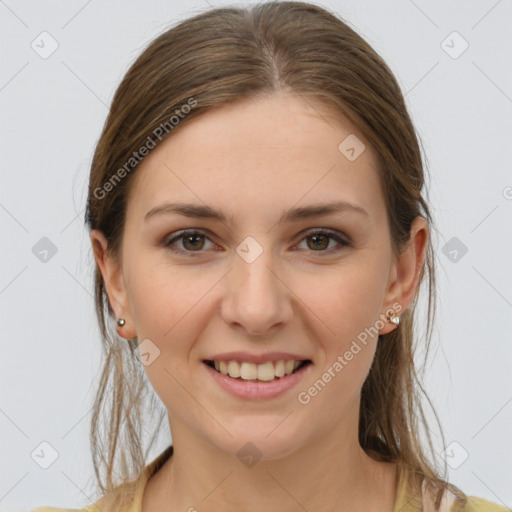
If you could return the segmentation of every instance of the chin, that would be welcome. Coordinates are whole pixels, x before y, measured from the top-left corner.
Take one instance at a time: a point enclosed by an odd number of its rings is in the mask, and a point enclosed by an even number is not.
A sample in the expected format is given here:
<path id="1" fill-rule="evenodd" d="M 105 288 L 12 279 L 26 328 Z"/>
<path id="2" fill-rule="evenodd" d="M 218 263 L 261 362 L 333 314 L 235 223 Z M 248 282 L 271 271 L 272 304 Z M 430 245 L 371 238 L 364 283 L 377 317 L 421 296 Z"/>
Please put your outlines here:
<path id="1" fill-rule="evenodd" d="M 230 455 L 237 458 L 248 467 L 259 461 L 268 461 L 281 459 L 291 454 L 300 449 L 300 440 L 294 438 L 292 433 L 283 425 L 277 426 L 280 423 L 273 420 L 271 428 L 267 428 L 268 423 L 264 422 L 265 428 L 256 428 L 255 422 L 251 422 L 250 426 L 245 425 L 244 429 L 241 424 L 239 429 L 234 429 L 231 424 L 229 431 L 233 437 L 227 435 L 221 440 L 217 440 L 217 447 Z"/>

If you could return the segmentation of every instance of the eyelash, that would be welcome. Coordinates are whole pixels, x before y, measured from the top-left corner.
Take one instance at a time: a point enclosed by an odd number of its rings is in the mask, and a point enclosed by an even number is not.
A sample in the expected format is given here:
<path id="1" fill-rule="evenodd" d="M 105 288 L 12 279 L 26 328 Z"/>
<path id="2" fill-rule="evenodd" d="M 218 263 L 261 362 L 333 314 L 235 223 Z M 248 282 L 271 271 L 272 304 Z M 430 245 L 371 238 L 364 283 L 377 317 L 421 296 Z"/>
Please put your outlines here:
<path id="1" fill-rule="evenodd" d="M 351 246 L 351 242 L 348 240 L 341 237 L 338 233 L 323 229 L 318 229 L 318 230 L 307 232 L 299 242 L 299 243 L 306 239 L 315 235 L 322 235 L 334 240 L 340 245 L 334 248 L 316 251 L 312 250 L 308 252 L 330 254 L 340 251 L 342 248 Z M 180 231 L 175 237 L 163 242 L 163 246 L 174 252 L 183 254 L 186 253 L 188 257 L 195 257 L 205 251 L 188 251 L 183 249 L 179 249 L 173 246 L 174 243 L 187 237 L 195 235 L 203 236 L 211 241 L 209 237 L 202 231 L 194 229 Z"/>

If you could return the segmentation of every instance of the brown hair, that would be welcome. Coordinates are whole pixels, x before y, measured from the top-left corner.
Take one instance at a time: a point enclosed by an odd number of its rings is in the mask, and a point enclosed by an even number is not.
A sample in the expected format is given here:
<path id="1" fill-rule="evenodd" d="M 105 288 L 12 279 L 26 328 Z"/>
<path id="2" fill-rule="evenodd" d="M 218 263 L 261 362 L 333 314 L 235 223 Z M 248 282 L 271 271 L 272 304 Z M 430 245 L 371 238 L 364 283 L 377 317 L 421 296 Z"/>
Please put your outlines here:
<path id="1" fill-rule="evenodd" d="M 131 174 L 141 159 L 131 156 L 140 148 L 157 144 L 199 114 L 230 103 L 283 91 L 325 103 L 334 112 L 349 119 L 369 141 L 378 156 L 380 182 L 385 198 L 394 256 L 398 255 L 408 242 L 412 220 L 421 215 L 434 227 L 427 201 L 422 195 L 425 173 L 418 140 L 397 81 L 386 64 L 367 42 L 335 14 L 309 3 L 284 1 L 258 4 L 245 8 L 226 7 L 212 9 L 189 18 L 166 31 L 149 44 L 128 70 L 116 92 L 92 161 L 86 217 L 90 229 L 98 229 L 107 237 L 109 254 L 119 258 Z M 426 363 L 431 340 L 436 300 L 434 254 L 430 236 L 420 283 L 410 308 L 402 314 L 400 327 L 380 337 L 372 366 L 362 389 L 358 440 L 367 454 L 378 460 L 396 462 L 401 475 L 417 493 L 422 483 L 436 492 L 437 509 L 443 490 L 450 488 L 463 506 L 467 496 L 440 476 L 431 437 L 421 403 L 420 391 L 424 393 L 414 361 L 414 314 L 421 286 L 428 275 L 428 304 L 426 337 L 423 342 Z M 113 491 L 118 483 L 113 480 L 114 470 L 120 470 L 120 484 L 137 478 L 146 463 L 142 447 L 142 406 L 155 403 L 136 353 L 137 338 L 121 344 L 106 317 L 113 315 L 100 270 L 96 266 L 95 275 L 96 310 L 103 340 L 105 359 L 99 380 L 90 432 L 94 467 L 99 489 L 104 493 Z M 420 440 L 419 427 L 423 427 L 433 460 L 428 459 Z M 107 432 L 101 430 L 101 411 L 107 414 Z M 165 415 L 163 409 L 151 443 Z M 116 453 L 120 460 L 120 469 L 115 462 Z M 106 472 L 104 481 L 100 473 L 103 467 Z"/>

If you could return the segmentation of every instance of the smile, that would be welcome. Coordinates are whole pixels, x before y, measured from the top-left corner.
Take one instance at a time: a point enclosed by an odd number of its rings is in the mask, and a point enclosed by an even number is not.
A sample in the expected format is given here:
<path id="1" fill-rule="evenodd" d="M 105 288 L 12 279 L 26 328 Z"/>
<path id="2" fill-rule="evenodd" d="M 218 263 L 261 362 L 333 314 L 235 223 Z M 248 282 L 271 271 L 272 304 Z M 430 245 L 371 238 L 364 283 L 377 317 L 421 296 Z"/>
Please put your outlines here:
<path id="1" fill-rule="evenodd" d="M 215 367 L 215 362 L 210 360 L 203 360 L 204 367 L 216 383 L 225 391 L 241 399 L 260 400 L 266 400 L 277 397 L 294 388 L 309 372 L 313 366 L 311 360 L 284 362 L 284 375 L 278 377 L 282 372 L 282 366 L 281 361 L 263 363 L 259 365 L 252 363 L 232 361 L 222 363 L 218 361 L 218 371 Z M 269 380 L 259 380 L 256 376 L 260 366 L 263 366 Z M 232 369 L 235 376 L 239 367 L 241 376 L 233 377 L 229 373 Z M 288 363 L 288 369 L 292 368 L 291 373 L 286 373 Z M 228 370 L 226 374 L 222 373 L 221 369 Z M 253 378 L 243 378 L 248 376 Z"/>
<path id="2" fill-rule="evenodd" d="M 229 361 L 216 361 L 206 360 L 205 363 L 218 372 L 234 379 L 243 380 L 253 380 L 266 382 L 270 382 L 293 373 L 302 367 L 310 363 L 310 359 L 301 361 L 297 360 L 280 360 L 273 362 L 269 361 L 261 364 L 257 364 L 249 362 L 241 362 L 233 360 Z"/>

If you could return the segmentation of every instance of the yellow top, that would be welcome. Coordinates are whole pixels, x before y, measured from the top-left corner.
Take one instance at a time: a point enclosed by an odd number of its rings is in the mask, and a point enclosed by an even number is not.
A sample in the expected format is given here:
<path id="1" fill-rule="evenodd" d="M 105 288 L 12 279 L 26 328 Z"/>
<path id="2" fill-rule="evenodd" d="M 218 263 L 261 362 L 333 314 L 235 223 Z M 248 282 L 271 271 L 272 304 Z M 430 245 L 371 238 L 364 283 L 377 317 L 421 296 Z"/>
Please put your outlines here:
<path id="1" fill-rule="evenodd" d="M 146 466 L 139 479 L 131 483 L 134 487 L 133 499 L 131 505 L 122 512 L 141 512 L 141 507 L 144 490 L 149 479 L 168 459 L 172 455 L 173 449 L 172 444 L 150 463 Z M 405 480 L 399 479 L 397 488 L 397 492 L 394 512 L 417 512 L 422 509 L 418 501 L 410 497 L 407 490 Z M 507 508 L 485 499 L 472 496 L 469 496 L 464 512 L 512 512 L 512 509 Z M 96 512 L 100 510 L 103 512 L 108 512 L 109 508 L 105 506 L 108 499 L 108 494 L 87 508 L 75 509 L 48 507 L 38 507 L 31 510 L 31 512 Z M 440 508 L 440 512 L 448 512 L 455 511 L 455 507 L 451 508 L 455 498 L 451 493 L 447 492 L 443 498 Z M 434 512 L 429 503 L 424 501 L 423 507 L 423 512 Z"/>

